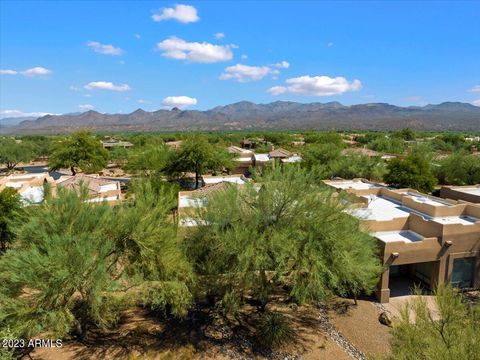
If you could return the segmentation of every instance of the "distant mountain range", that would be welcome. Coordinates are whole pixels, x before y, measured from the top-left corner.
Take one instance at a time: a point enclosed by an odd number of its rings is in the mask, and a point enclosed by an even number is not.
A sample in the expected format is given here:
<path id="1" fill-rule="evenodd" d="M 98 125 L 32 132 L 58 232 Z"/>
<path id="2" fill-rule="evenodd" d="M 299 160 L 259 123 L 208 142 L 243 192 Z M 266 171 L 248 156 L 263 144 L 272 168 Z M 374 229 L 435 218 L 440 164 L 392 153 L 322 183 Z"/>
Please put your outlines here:
<path id="1" fill-rule="evenodd" d="M 163 131 L 216 130 L 268 130 L 288 129 L 295 130 L 383 130 L 409 128 L 420 130 L 473 130 L 480 131 L 480 108 L 467 103 L 455 102 L 446 102 L 436 105 L 428 105 L 421 107 L 401 107 L 383 103 L 371 103 L 346 106 L 338 102 L 318 103 L 303 103 L 280 101 L 264 104 L 244 101 L 203 111 L 171 109 L 149 112 L 139 109 L 129 114 L 103 114 L 92 110 L 79 114 L 49 115 L 33 120 L 26 120 L 12 126 L 0 127 L 0 133 L 51 133 L 68 132 L 83 128 L 99 131 Z"/>

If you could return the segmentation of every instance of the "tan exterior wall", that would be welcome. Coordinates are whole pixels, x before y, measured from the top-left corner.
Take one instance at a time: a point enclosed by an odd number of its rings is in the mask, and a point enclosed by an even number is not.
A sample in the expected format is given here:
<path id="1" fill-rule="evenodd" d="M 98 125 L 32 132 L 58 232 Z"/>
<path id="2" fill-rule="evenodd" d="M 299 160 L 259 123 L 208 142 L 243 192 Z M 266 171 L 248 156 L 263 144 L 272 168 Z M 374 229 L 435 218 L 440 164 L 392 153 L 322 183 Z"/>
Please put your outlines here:
<path id="1" fill-rule="evenodd" d="M 460 189 L 463 187 L 447 187 L 445 186 L 441 188 L 440 193 L 440 197 L 447 199 L 460 200 L 461 200 L 474 203 L 480 203 L 480 196 L 463 192 Z M 474 186 L 466 186 L 463 188 L 471 188 Z M 480 185 L 476 186 L 480 188 Z"/>

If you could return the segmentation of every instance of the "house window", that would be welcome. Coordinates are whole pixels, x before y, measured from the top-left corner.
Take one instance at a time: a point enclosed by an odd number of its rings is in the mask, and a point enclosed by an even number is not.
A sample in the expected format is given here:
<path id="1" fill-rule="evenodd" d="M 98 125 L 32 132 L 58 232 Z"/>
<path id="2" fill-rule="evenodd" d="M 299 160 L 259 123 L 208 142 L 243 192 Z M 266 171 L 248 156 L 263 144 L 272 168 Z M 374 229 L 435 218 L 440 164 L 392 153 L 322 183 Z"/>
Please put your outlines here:
<path id="1" fill-rule="evenodd" d="M 473 287 L 473 279 L 475 259 L 473 256 L 468 258 L 463 258 L 455 259 L 453 264 L 452 281 L 452 286 L 460 288 L 469 288 Z"/>

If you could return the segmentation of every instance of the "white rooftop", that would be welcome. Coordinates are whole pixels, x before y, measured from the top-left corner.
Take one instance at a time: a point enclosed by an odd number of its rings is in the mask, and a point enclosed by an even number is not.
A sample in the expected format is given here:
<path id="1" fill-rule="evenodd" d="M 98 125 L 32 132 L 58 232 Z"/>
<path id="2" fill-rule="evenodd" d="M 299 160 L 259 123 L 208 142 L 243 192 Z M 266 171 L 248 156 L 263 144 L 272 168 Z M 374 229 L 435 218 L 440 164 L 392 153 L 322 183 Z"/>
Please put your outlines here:
<path id="1" fill-rule="evenodd" d="M 467 188 L 461 187 L 457 187 L 451 188 L 456 191 L 462 192 L 473 195 L 480 196 L 480 186 L 476 186 L 478 187 L 465 187 Z"/>
<path id="2" fill-rule="evenodd" d="M 407 218 L 412 211 L 404 206 L 400 203 L 392 199 L 385 197 L 370 195 L 362 197 L 369 199 L 368 207 L 362 208 L 356 208 L 347 210 L 348 213 L 354 216 L 363 220 L 368 220 L 385 221 L 392 220 L 398 218 Z"/>
<path id="3" fill-rule="evenodd" d="M 362 190 L 366 189 L 382 187 L 382 186 L 378 184 L 374 184 L 362 181 L 363 180 L 342 180 L 338 181 L 327 181 L 326 183 L 329 185 L 338 189 L 349 189 Z"/>
<path id="4" fill-rule="evenodd" d="M 420 194 L 412 192 L 407 192 L 403 194 L 405 194 L 412 198 L 415 202 L 423 203 L 435 206 L 452 206 L 452 204 L 451 203 L 430 197 Z"/>
<path id="5" fill-rule="evenodd" d="M 291 157 L 280 160 L 285 163 L 293 163 L 300 162 L 302 161 L 302 157 L 298 155 L 292 155 Z"/>
<path id="6" fill-rule="evenodd" d="M 431 220 L 445 225 L 450 224 L 451 224 L 472 225 L 478 222 L 480 220 L 476 218 L 471 216 L 448 216 L 444 217 L 435 217 Z"/>
<path id="7" fill-rule="evenodd" d="M 254 157 L 256 161 L 263 162 L 267 162 L 271 160 L 269 154 L 254 154 Z"/>
<path id="8" fill-rule="evenodd" d="M 409 230 L 399 230 L 397 231 L 389 231 L 375 232 L 371 234 L 371 235 L 384 242 L 394 242 L 398 241 L 409 242 L 414 242 L 423 240 L 424 238 L 423 236 L 413 231 Z"/>
<path id="9" fill-rule="evenodd" d="M 181 208 L 197 208 L 206 207 L 208 202 L 208 200 L 206 197 L 202 197 L 189 195 L 181 195 L 180 194 L 178 207 Z"/>
<path id="10" fill-rule="evenodd" d="M 31 186 L 26 189 L 20 193 L 21 199 L 24 205 L 37 204 L 41 203 L 43 201 L 44 197 L 44 190 L 43 186 Z"/>
<path id="11" fill-rule="evenodd" d="M 203 177 L 203 180 L 205 184 L 214 184 L 224 182 L 239 184 L 245 184 L 246 182 L 245 178 L 241 175 L 237 175 L 239 176 L 221 176 Z"/>

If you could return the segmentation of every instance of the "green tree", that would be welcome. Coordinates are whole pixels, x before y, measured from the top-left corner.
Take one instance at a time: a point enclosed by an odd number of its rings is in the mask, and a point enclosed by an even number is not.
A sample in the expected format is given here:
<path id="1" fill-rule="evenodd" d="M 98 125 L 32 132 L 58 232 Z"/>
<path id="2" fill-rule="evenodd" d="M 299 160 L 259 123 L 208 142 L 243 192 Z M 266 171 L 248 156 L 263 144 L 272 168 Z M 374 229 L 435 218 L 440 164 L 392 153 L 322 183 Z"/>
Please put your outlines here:
<path id="1" fill-rule="evenodd" d="M 379 152 L 384 152 L 389 153 L 400 154 L 404 152 L 405 148 L 404 140 L 398 137 L 388 137 L 385 135 L 383 136 L 379 136 L 367 144 L 369 148 Z"/>
<path id="2" fill-rule="evenodd" d="M 219 171 L 233 167 L 233 162 L 232 157 L 225 148 L 210 144 L 204 136 L 193 136 L 185 141 L 179 151 L 172 154 L 166 165 L 164 170 L 167 175 L 174 177 L 181 175 L 186 172 L 195 172 L 195 188 L 199 187 L 200 176 L 209 171 Z"/>
<path id="3" fill-rule="evenodd" d="M 147 146 L 136 148 L 129 153 L 127 162 L 124 167 L 128 170 L 133 170 L 146 172 L 162 170 L 164 169 L 171 155 L 172 151 L 168 147 L 161 145 L 147 145 Z"/>
<path id="4" fill-rule="evenodd" d="M 392 340 L 392 354 L 391 359 L 400 360 L 414 360 L 418 359 L 435 360 L 480 359 L 480 305 L 467 305 L 462 300 L 462 295 L 450 287 L 439 287 L 435 293 L 435 297 L 438 310 L 438 315 L 433 317 L 425 299 L 420 298 L 415 300 L 402 310 L 400 319 L 394 324 Z"/>
<path id="5" fill-rule="evenodd" d="M 6 188 L 0 192 L 0 254 L 4 253 L 15 238 L 14 228 L 16 224 L 16 220 L 20 218 L 22 213 L 20 197 L 14 188 Z"/>
<path id="6" fill-rule="evenodd" d="M 453 185 L 471 185 L 480 183 L 480 159 L 479 157 L 462 152 L 457 152 L 441 160 L 436 168 L 436 173 L 439 183 Z"/>
<path id="7" fill-rule="evenodd" d="M 262 186 L 259 191 L 253 184 L 241 188 L 233 185 L 210 196 L 206 211 L 200 211 L 198 215 L 204 225 L 198 228 L 195 236 L 187 238 L 187 252 L 192 258 L 200 275 L 205 277 L 205 281 L 214 280 L 209 286 L 221 296 L 225 310 L 234 312 L 247 294 L 257 301 L 260 312 L 264 311 L 275 288 L 286 286 L 292 300 L 299 303 L 322 300 L 332 292 L 343 295 L 370 292 L 376 287 L 380 266 L 376 254 L 376 245 L 374 239 L 359 231 L 358 221 L 344 212 L 339 200 L 328 190 L 318 185 L 318 181 L 311 174 L 294 167 L 289 167 L 281 171 L 277 169 L 260 179 Z"/>
<path id="8" fill-rule="evenodd" d="M 21 141 L 17 142 L 14 138 L 0 138 L 0 164 L 5 164 L 8 170 L 13 170 L 19 162 L 29 162 L 33 159 L 34 155 L 34 147 L 31 142 L 25 141 Z"/>
<path id="9" fill-rule="evenodd" d="M 109 155 L 98 140 L 87 131 L 78 131 L 65 139 L 54 144 L 49 159 L 49 168 L 52 170 L 57 170 L 61 168 L 70 168 L 72 175 L 76 174 L 76 167 L 81 168 L 83 172 L 92 173 L 97 172 L 106 166 Z"/>
<path id="10" fill-rule="evenodd" d="M 61 337 L 73 332 L 83 338 L 91 327 L 105 328 L 115 324 L 121 310 L 133 302 L 161 309 L 169 309 L 174 315 L 183 316 L 190 305 L 191 297 L 187 284 L 192 281 L 191 269 L 177 246 L 175 229 L 169 220 L 170 210 L 166 204 L 175 200 L 171 196 L 155 194 L 148 183 L 135 184 L 138 190 L 133 201 L 115 209 L 105 203 L 95 204 L 87 202 L 87 190 L 83 189 L 79 197 L 75 192 L 59 189 L 58 198 L 49 198 L 33 212 L 18 232 L 18 247 L 0 258 L 0 328 L 8 326 L 19 336 L 27 337 L 45 333 Z"/>
<path id="11" fill-rule="evenodd" d="M 388 162 L 387 167 L 387 173 L 384 177 L 385 182 L 399 188 L 404 188 L 406 187 L 425 192 L 432 192 L 436 184 L 436 180 L 431 167 L 429 158 L 420 152 L 416 151 L 412 151 L 405 159 L 396 158 Z"/>
<path id="12" fill-rule="evenodd" d="M 404 129 L 397 131 L 392 134 L 392 136 L 397 137 L 406 141 L 412 141 L 416 139 L 417 135 L 412 129 L 408 128 L 404 128 Z"/>

